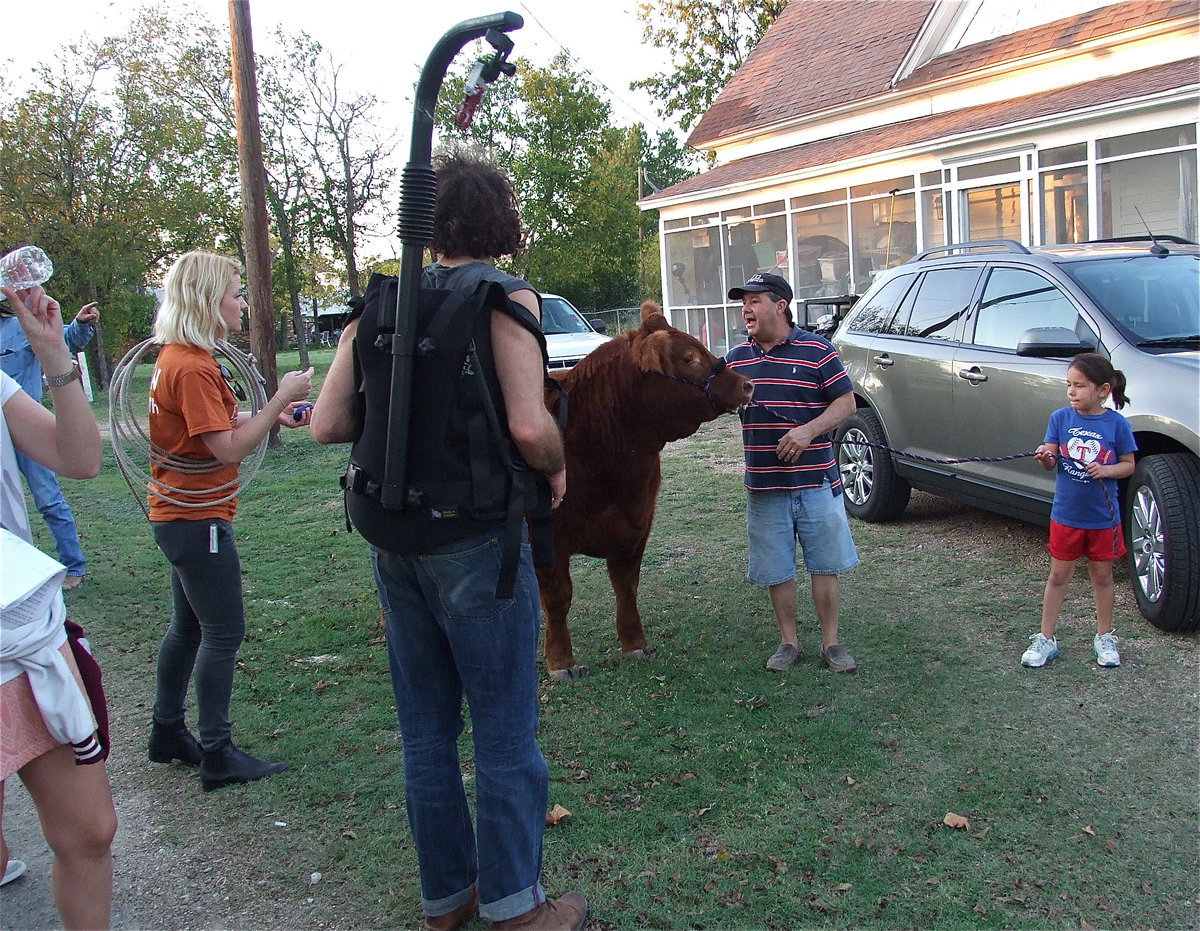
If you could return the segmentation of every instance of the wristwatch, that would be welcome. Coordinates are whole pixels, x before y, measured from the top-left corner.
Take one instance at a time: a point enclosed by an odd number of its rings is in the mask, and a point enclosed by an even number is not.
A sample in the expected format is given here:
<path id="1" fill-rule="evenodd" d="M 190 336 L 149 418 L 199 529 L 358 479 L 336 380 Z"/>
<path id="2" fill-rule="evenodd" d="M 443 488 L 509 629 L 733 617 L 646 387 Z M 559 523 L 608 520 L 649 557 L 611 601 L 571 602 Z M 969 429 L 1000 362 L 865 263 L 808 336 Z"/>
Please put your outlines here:
<path id="1" fill-rule="evenodd" d="M 66 373 L 54 376 L 47 376 L 43 375 L 43 384 L 46 389 L 58 388 L 80 379 L 82 374 L 80 367 L 77 361 L 73 361 L 71 369 Z"/>

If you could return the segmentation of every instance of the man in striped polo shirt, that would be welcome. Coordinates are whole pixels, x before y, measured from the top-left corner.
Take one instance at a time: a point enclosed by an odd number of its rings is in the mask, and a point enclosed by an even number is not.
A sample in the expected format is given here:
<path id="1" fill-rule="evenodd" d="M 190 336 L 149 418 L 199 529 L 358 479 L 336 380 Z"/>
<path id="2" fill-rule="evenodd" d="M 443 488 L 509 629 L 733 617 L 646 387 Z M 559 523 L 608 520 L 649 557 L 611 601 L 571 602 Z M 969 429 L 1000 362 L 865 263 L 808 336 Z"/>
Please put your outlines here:
<path id="1" fill-rule="evenodd" d="M 795 326 L 791 314 L 792 289 L 785 278 L 761 272 L 727 294 L 731 301 L 740 301 L 749 339 L 731 349 L 726 358 L 729 367 L 754 381 L 754 402 L 742 411 L 749 549 L 747 578 L 767 588 L 781 636 L 780 648 L 767 660 L 766 669 L 783 672 L 804 655 L 797 636 L 796 541 L 800 543 L 811 582 L 813 602 L 822 637 L 821 663 L 835 672 L 853 672 L 858 666 L 849 652 L 839 644 L 840 576 L 859 563 L 841 496 L 842 490 L 832 438 L 834 430 L 856 410 L 851 382 L 835 349 L 826 339 Z"/>

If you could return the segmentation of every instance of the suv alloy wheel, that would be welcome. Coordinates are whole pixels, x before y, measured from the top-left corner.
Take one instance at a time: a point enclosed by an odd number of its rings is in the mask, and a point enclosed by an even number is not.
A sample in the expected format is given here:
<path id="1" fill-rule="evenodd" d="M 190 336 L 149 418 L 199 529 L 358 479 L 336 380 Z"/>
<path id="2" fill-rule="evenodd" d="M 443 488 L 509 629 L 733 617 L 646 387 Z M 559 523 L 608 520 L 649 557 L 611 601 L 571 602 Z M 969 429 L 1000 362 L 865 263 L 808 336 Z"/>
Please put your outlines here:
<path id="1" fill-rule="evenodd" d="M 842 478 L 846 510 L 852 516 L 868 522 L 893 520 L 903 513 L 910 500 L 912 487 L 895 472 L 891 458 L 886 452 L 864 444 L 886 445 L 886 437 L 876 415 L 868 409 L 861 409 L 845 421 L 838 435 L 839 440 L 838 465 Z"/>

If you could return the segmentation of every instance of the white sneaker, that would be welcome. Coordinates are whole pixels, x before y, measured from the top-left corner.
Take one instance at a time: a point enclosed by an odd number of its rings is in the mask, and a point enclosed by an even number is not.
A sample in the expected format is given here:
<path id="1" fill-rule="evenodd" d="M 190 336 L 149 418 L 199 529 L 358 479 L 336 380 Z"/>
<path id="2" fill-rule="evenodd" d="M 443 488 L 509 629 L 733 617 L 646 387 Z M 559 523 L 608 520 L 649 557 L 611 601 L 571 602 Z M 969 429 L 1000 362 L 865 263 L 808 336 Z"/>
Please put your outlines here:
<path id="1" fill-rule="evenodd" d="M 1113 630 L 1103 634 L 1097 634 L 1094 638 L 1093 644 L 1097 665 L 1101 667 L 1118 667 L 1121 663 L 1120 655 L 1118 651 L 1118 638 Z"/>
<path id="2" fill-rule="evenodd" d="M 1031 645 L 1022 655 L 1021 662 L 1023 666 L 1034 668 L 1042 667 L 1049 661 L 1059 656 L 1059 650 L 1056 638 L 1046 638 L 1040 632 L 1030 637 Z"/>
<path id="3" fill-rule="evenodd" d="M 25 874 L 27 867 L 25 862 L 18 859 L 9 859 L 3 876 L 0 880 L 0 886 L 6 885 Z"/>

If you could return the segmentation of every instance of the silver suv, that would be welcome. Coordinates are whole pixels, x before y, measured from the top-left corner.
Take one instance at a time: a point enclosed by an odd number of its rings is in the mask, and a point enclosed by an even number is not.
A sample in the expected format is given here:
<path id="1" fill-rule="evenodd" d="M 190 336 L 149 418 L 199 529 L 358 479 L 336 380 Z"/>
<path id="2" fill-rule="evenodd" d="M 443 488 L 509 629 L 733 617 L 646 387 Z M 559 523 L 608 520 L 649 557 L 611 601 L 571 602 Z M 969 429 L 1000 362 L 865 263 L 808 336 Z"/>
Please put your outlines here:
<path id="1" fill-rule="evenodd" d="M 1027 520 L 1048 523 L 1055 478 L 1029 458 L 949 464 L 902 457 L 864 444 L 870 443 L 932 459 L 999 458 L 1033 450 L 1041 442 L 1050 412 L 1065 405 L 1065 375 L 1071 356 L 1082 351 L 1099 351 L 1127 376 L 1131 403 L 1123 409 L 1138 442 L 1136 473 L 1122 485 L 1121 507 L 1133 587 L 1141 613 L 1161 630 L 1192 631 L 1200 624 L 1200 248 L 1175 236 L 1029 248 L 1010 240 L 964 243 L 931 250 L 881 275 L 848 313 L 832 338 L 854 383 L 858 410 L 839 430 L 839 457 L 849 514 L 869 522 L 895 519 L 906 509 L 912 487 Z"/>

